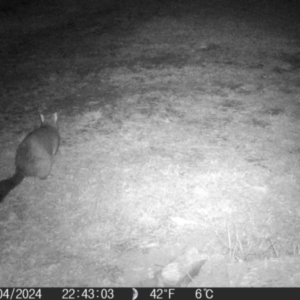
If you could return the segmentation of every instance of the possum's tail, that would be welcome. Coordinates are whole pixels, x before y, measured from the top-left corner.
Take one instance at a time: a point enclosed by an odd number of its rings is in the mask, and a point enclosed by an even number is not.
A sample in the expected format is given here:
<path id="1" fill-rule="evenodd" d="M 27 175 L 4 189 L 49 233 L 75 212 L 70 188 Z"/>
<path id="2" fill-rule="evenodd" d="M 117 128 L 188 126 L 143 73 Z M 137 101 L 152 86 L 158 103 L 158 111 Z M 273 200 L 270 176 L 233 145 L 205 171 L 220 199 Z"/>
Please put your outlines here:
<path id="1" fill-rule="evenodd" d="M 20 184 L 25 177 L 21 172 L 16 171 L 16 173 L 11 177 L 7 179 L 0 181 L 0 203 L 1 203 L 11 190 L 15 188 L 16 186 Z"/>

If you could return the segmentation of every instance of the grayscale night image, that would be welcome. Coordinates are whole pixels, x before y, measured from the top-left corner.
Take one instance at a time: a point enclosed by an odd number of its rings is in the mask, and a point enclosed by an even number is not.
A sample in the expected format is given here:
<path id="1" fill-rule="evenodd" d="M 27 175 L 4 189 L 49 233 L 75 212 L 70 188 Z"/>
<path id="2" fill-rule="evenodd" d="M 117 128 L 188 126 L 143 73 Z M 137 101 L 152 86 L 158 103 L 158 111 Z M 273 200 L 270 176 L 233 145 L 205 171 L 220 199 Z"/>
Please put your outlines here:
<path id="1" fill-rule="evenodd" d="M 0 287 L 175 287 L 300 287 L 300 8 L 300 1 L 244 0 L 0 0 Z M 64 299 L 73 299 L 67 291 Z M 99 299 L 85 295 L 85 299 Z"/>

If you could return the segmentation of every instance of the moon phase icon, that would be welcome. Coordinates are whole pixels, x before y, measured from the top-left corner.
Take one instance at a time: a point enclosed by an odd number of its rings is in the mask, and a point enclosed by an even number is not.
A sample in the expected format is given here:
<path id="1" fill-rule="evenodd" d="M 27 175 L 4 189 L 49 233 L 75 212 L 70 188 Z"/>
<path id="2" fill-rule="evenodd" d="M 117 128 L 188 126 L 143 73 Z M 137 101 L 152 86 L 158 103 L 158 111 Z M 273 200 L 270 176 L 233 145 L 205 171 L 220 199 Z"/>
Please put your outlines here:
<path id="1" fill-rule="evenodd" d="M 132 288 L 133 292 L 133 298 L 132 299 L 134 300 L 138 298 L 138 291 L 134 288 Z"/>

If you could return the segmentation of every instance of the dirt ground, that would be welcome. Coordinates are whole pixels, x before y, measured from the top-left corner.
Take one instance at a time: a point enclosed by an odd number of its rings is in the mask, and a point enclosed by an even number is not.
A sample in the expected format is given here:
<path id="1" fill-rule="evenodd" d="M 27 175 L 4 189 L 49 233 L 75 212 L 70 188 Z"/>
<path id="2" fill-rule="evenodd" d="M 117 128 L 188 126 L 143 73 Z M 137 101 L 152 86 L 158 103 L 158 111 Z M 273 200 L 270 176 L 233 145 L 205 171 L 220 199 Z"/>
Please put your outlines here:
<path id="1" fill-rule="evenodd" d="M 39 113 L 58 112 L 62 142 L 50 177 L 46 181 L 27 177 L 0 205 L 0 286 L 54 287 L 69 286 L 102 286 L 121 287 L 168 286 L 167 276 L 172 278 L 175 286 L 258 287 L 300 286 L 300 55 L 300 22 L 297 1 L 243 1 L 179 1 L 121 1 L 108 3 L 90 0 L 84 5 L 72 5 L 69 1 L 60 6 L 54 1 L 3 7 L 0 11 L 0 34 L 1 40 L 0 71 L 0 179 L 13 175 L 15 150 L 23 136 L 39 124 Z M 195 256 L 181 259 L 195 248 Z M 188 266 L 198 261 L 202 263 L 192 270 Z"/>

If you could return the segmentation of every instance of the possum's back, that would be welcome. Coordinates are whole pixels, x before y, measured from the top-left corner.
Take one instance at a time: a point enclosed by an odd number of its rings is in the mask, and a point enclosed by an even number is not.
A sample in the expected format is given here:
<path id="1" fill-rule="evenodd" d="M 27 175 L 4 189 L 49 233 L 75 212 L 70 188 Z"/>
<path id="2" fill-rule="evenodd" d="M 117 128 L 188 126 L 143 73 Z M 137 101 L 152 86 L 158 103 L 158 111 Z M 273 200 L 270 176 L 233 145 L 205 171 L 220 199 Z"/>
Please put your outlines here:
<path id="1" fill-rule="evenodd" d="M 43 125 L 43 126 L 35 130 L 26 137 L 19 146 L 17 150 L 16 157 L 16 169 L 20 172 L 25 176 L 30 176 L 37 177 L 41 179 L 44 179 L 50 174 L 53 162 L 53 158 L 57 151 L 59 146 L 60 138 L 59 134 L 57 129 L 49 125 Z"/>

